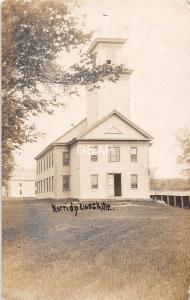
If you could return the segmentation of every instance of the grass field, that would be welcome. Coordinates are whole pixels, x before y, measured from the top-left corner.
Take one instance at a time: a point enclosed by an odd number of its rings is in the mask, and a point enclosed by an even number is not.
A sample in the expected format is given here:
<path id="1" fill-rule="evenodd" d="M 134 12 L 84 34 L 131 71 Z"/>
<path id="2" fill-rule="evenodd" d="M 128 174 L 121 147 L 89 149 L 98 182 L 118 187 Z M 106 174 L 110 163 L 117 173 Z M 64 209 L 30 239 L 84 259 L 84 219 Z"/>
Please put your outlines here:
<path id="1" fill-rule="evenodd" d="M 49 202 L 41 202 L 36 200 L 35 202 L 20 202 L 16 204 L 12 202 L 3 202 L 3 295 L 5 300 L 149 300 L 186 300 L 190 279 L 190 210 L 185 210 L 170 207 L 152 202 L 138 202 L 124 206 L 114 205 L 114 210 L 109 212 L 93 211 L 80 211 L 76 217 L 70 212 L 53 213 Z"/>

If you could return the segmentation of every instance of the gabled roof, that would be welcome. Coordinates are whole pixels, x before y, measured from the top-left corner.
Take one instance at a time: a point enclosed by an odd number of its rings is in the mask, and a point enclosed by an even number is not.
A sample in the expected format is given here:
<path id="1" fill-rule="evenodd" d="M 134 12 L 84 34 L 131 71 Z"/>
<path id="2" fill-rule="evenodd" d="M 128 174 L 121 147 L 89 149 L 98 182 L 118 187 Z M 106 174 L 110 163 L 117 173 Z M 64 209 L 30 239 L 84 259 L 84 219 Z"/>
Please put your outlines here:
<path id="1" fill-rule="evenodd" d="M 146 138 L 144 139 L 149 141 L 153 139 L 153 137 L 139 127 L 116 110 L 113 110 L 113 111 L 101 119 L 91 126 L 81 134 L 77 137 L 77 140 L 79 140 L 83 139 L 85 135 L 94 129 L 102 123 L 108 119 L 113 115 L 115 115 L 125 122 L 126 123 L 137 131 L 145 137 Z"/>
<path id="2" fill-rule="evenodd" d="M 37 159 L 53 147 L 56 146 L 63 145 L 67 145 L 76 138 L 76 135 L 74 135 L 75 130 L 81 126 L 82 125 L 86 123 L 86 118 L 85 118 L 74 126 L 69 130 L 67 131 L 62 135 L 51 143 L 38 154 L 34 159 Z M 62 139 L 64 139 L 65 137 L 65 141 L 61 142 L 59 141 Z M 68 141 L 67 136 L 70 135 L 70 137 Z"/>
<path id="3" fill-rule="evenodd" d="M 65 137 L 69 134 L 73 134 L 71 133 L 74 132 L 78 127 L 86 122 L 86 118 L 82 120 L 74 126 L 69 130 L 67 131 L 53 142 L 54 143 L 59 143 L 59 141 L 63 138 L 67 138 Z M 73 135 L 71 139 L 70 137 L 70 140 L 75 138 L 76 136 Z"/>
<path id="4" fill-rule="evenodd" d="M 85 139 L 85 135 L 97 127 L 112 116 L 115 115 L 119 118 L 138 132 L 142 135 L 144 136 L 144 140 L 146 141 L 150 141 L 154 138 L 153 137 L 139 127 L 120 113 L 116 110 L 113 110 L 113 111 L 98 121 L 87 129 L 83 131 L 78 135 L 75 134 L 76 129 L 81 128 L 79 127 L 86 124 L 86 118 L 84 119 L 57 139 L 46 147 L 46 148 L 35 157 L 36 160 L 54 146 L 59 146 L 64 145 L 68 146 L 78 140 L 87 140 L 89 139 Z M 135 141 L 138 139 L 128 139 L 124 138 L 123 140 L 131 140 Z M 117 140 L 121 140 L 118 136 Z M 99 140 L 103 140 L 100 137 Z M 98 138 L 94 140 L 98 140 Z"/>

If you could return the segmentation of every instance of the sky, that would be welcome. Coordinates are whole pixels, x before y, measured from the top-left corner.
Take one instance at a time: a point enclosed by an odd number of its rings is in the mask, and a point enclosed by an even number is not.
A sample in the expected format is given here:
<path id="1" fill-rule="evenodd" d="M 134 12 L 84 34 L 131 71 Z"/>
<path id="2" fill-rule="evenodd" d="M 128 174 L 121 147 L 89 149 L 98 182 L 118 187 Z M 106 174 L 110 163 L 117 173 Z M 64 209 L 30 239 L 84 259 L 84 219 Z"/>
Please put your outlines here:
<path id="1" fill-rule="evenodd" d="M 181 152 L 176 136 L 179 128 L 190 128 L 190 65 L 189 61 L 190 53 L 190 5 L 187 0 L 120 0 L 82 0 L 82 5 L 75 13 L 79 15 L 85 15 L 86 29 L 95 30 L 94 37 L 123 37 L 127 38 L 126 49 L 127 66 L 134 71 L 130 78 L 129 104 L 130 108 L 129 118 L 135 123 L 154 137 L 150 152 L 150 169 L 156 169 L 156 177 L 180 177 L 181 166 L 177 164 L 176 157 Z M 37 143 L 23 145 L 23 149 L 16 156 L 17 166 L 30 169 L 36 167 L 34 157 L 50 143 L 85 117 L 85 91 L 81 89 L 81 98 L 68 98 L 62 95 L 66 105 L 56 110 L 53 116 L 42 114 L 34 120 L 39 131 L 45 133 L 45 137 L 39 139 Z M 61 64 L 66 58 L 68 62 L 76 59 L 75 53 L 66 57 L 61 53 L 57 59 Z"/>

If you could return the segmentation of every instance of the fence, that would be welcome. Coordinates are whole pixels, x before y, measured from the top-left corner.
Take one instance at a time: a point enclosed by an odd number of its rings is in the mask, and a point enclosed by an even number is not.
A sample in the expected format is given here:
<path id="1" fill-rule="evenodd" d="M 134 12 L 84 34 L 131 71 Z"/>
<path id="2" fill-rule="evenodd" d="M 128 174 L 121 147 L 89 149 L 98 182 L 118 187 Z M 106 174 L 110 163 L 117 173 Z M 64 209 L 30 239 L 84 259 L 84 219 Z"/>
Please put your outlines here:
<path id="1" fill-rule="evenodd" d="M 162 194 L 156 193 L 158 194 L 151 194 L 150 196 L 152 199 L 164 201 L 167 204 L 175 207 L 179 207 L 185 209 L 190 209 L 190 196 L 188 195 L 180 195 L 172 194 L 174 195 L 168 194 Z"/>

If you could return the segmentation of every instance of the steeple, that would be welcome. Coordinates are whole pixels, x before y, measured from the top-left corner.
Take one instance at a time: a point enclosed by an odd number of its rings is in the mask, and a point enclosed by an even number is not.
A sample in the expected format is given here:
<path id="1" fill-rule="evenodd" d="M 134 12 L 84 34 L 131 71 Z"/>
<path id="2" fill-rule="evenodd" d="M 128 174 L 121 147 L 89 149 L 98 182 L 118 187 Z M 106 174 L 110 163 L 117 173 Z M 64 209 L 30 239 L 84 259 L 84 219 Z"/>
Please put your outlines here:
<path id="1" fill-rule="evenodd" d="M 105 80 L 101 85 L 100 89 L 96 89 L 89 93 L 90 86 L 86 86 L 86 106 L 87 122 L 87 126 L 91 125 L 107 114 L 114 110 L 116 110 L 120 112 L 127 117 L 129 117 L 129 74 L 132 72 L 128 70 L 126 72 L 120 75 L 120 79 L 115 83 Z M 126 39 L 120 38 L 97 38 L 92 44 L 89 49 L 87 53 L 92 54 L 96 54 L 96 60 L 97 64 L 103 64 L 126 65 L 126 61 L 125 48 Z"/>
<path id="2" fill-rule="evenodd" d="M 91 45 L 87 52 L 87 53 L 92 54 L 96 53 L 97 55 L 97 63 L 100 64 L 104 64 L 108 61 L 106 60 L 111 60 L 112 65 L 113 64 L 126 64 L 126 58 L 124 54 L 124 48 L 126 41 L 126 39 L 122 38 L 97 38 Z"/>

